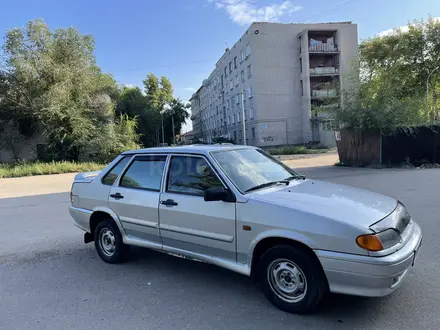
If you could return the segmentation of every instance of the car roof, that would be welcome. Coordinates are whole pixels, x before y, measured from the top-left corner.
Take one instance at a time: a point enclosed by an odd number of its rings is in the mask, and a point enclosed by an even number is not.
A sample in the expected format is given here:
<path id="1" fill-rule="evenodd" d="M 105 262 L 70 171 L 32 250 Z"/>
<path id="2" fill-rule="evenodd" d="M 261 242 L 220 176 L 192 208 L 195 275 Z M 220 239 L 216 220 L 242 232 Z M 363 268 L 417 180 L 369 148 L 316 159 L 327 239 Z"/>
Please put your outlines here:
<path id="1" fill-rule="evenodd" d="M 133 150 L 128 151 L 121 153 L 124 155 L 136 154 L 159 153 L 177 153 L 200 154 L 207 154 L 213 151 L 223 151 L 245 149 L 256 149 L 255 147 L 249 146 L 240 145 L 224 144 L 219 144 L 201 145 L 194 144 L 196 145 L 190 145 L 170 147 L 156 147 Z"/>

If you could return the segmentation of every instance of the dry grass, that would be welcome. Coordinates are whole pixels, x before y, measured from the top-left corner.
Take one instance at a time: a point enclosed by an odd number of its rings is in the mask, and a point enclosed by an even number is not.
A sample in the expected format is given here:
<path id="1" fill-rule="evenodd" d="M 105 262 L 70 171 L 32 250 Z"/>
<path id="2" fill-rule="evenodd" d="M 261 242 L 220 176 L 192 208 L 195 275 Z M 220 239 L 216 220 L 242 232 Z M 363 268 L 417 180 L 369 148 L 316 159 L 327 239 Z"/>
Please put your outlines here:
<path id="1" fill-rule="evenodd" d="M 83 172 L 100 170 L 106 166 L 101 164 L 90 162 L 78 162 L 80 163 L 63 161 L 61 162 L 50 162 L 46 163 L 40 162 L 20 162 L 12 164 L 0 164 L 0 179 L 5 178 L 22 177 L 27 176 L 40 175 L 57 174 L 66 173 Z"/>

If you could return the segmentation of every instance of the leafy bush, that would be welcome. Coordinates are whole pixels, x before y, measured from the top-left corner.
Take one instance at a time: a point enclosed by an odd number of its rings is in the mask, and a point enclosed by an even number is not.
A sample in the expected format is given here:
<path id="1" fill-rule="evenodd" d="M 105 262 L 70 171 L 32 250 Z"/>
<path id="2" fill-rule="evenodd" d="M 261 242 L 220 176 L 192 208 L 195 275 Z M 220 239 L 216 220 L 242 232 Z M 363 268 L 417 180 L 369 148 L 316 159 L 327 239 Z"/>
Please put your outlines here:
<path id="1" fill-rule="evenodd" d="M 316 154 L 325 153 L 329 150 L 325 149 L 314 149 L 308 148 L 304 146 L 283 146 L 285 147 L 280 147 L 276 148 L 268 149 L 269 154 L 274 155 L 286 155 L 305 154 Z"/>
<path id="2" fill-rule="evenodd" d="M 235 143 L 233 139 L 231 139 L 223 137 L 214 137 L 212 140 L 213 143 L 229 143 L 233 144 Z"/>

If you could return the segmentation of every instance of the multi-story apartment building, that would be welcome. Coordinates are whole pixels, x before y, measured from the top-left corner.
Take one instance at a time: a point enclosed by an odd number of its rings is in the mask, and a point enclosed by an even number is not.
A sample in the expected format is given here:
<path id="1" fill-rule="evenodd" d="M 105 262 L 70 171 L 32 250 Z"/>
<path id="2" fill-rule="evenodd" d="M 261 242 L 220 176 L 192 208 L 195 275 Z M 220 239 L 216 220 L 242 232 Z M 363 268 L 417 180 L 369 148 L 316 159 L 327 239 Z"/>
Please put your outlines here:
<path id="1" fill-rule="evenodd" d="M 228 48 L 218 61 L 214 70 L 191 99 L 193 128 L 194 134 L 205 142 L 211 142 L 215 136 L 231 137 L 237 144 L 248 144 L 258 146 L 270 146 L 319 142 L 329 145 L 334 145 L 334 137 L 329 117 L 324 114 L 323 107 L 340 104 L 343 93 L 339 92 L 350 84 L 349 76 L 358 59 L 358 44 L 357 25 L 346 22 L 339 23 L 303 24 L 253 23 L 232 48 Z"/>

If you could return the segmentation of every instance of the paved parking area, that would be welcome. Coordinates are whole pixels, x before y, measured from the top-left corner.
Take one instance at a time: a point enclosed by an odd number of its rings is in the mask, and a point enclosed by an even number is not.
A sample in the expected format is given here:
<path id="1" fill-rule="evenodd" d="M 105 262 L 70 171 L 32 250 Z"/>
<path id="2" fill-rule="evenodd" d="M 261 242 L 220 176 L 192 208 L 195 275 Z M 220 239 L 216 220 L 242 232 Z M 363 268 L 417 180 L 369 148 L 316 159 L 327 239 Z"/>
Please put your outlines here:
<path id="1" fill-rule="evenodd" d="M 386 298 L 376 299 L 331 295 L 315 315 L 295 316 L 280 311 L 270 305 L 248 278 L 207 264 L 189 261 L 155 252 L 139 249 L 134 250 L 132 261 L 122 265 L 109 265 L 100 261 L 91 244 L 83 245 L 81 232 L 72 225 L 68 213 L 68 190 L 29 196 L 0 199 L 0 329 L 204 329 L 440 329 L 440 279 L 437 272 L 440 268 L 439 247 L 439 197 L 440 170 L 378 170 L 331 167 L 315 167 L 298 170 L 310 177 L 365 188 L 401 199 L 424 230 L 424 244 L 415 268 L 398 291 Z"/>

